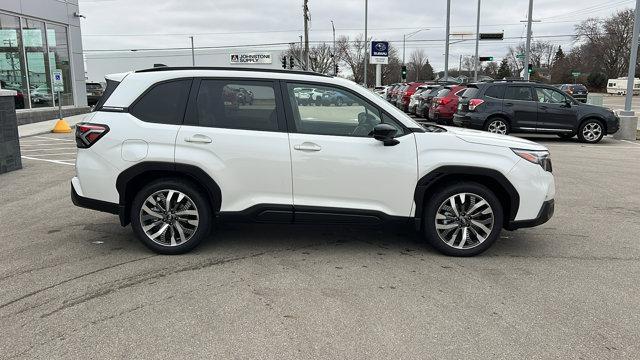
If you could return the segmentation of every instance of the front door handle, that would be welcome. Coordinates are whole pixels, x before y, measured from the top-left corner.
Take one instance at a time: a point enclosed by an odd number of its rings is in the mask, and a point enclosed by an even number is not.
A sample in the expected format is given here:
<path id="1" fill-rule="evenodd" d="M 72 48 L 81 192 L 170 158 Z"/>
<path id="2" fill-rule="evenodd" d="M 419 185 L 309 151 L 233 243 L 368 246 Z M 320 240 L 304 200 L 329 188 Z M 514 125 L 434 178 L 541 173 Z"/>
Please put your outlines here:
<path id="1" fill-rule="evenodd" d="M 204 143 L 202 144 L 212 143 L 212 139 L 209 137 L 205 135 L 200 134 L 196 134 L 192 136 L 184 139 L 185 142 L 194 143 Z"/>
<path id="2" fill-rule="evenodd" d="M 513 106 L 513 103 L 507 102 L 503 104 L 506 106 Z"/>
<path id="3" fill-rule="evenodd" d="M 321 150 L 321 146 L 311 142 L 304 142 L 304 143 L 296 145 L 294 145 L 294 149 L 296 150 L 303 151 L 309 151 L 314 152 L 319 151 Z"/>
<path id="4" fill-rule="evenodd" d="M 547 106 L 540 105 L 542 106 L 538 107 L 542 110 L 547 110 Z"/>

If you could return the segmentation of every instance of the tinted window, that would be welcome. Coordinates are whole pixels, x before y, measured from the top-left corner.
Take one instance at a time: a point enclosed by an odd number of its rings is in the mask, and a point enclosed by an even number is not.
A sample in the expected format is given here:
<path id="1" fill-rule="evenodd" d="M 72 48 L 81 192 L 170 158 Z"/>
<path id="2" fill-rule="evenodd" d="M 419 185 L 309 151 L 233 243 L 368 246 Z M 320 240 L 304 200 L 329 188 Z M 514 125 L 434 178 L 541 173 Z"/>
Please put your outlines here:
<path id="1" fill-rule="evenodd" d="M 574 85 L 573 88 L 574 91 L 579 91 L 586 92 L 587 90 L 587 89 L 584 85 L 578 84 L 579 85 Z"/>
<path id="2" fill-rule="evenodd" d="M 504 98 L 507 99 L 527 101 L 533 101 L 533 95 L 530 86 L 508 86 L 505 92 Z"/>
<path id="3" fill-rule="evenodd" d="M 565 95 L 559 91 L 547 88 L 536 88 L 536 95 L 537 93 L 538 102 L 543 103 L 555 103 L 559 104 L 561 103 L 565 103 L 567 99 Z"/>
<path id="4" fill-rule="evenodd" d="M 495 86 L 490 86 L 485 92 L 485 96 L 494 98 L 499 99 L 503 99 L 505 91 L 505 86 L 493 85 Z"/>
<path id="5" fill-rule="evenodd" d="M 449 94 L 450 90 L 451 89 L 445 88 L 438 91 L 438 93 L 434 96 L 439 97 L 444 97 Z"/>
<path id="6" fill-rule="evenodd" d="M 267 131 L 278 131 L 278 125 L 275 93 L 272 82 L 232 80 L 202 80 L 196 99 L 195 110 L 196 123 L 198 126 L 235 129 Z M 308 93 L 313 89 L 305 88 L 297 93 Z"/>
<path id="7" fill-rule="evenodd" d="M 292 107 L 294 120 L 297 132 L 309 134 L 342 136 L 369 137 L 374 126 L 384 122 L 398 128 L 398 135 L 403 135 L 403 128 L 394 120 L 382 114 L 380 110 L 349 91 L 343 89 L 323 86 L 317 86 L 316 90 L 323 93 L 322 106 L 300 100 L 297 95 L 297 89 L 303 85 L 288 84 L 288 94 Z"/>
<path id="8" fill-rule="evenodd" d="M 479 90 L 478 88 L 472 87 L 468 87 L 462 94 L 458 95 L 465 98 L 472 98 L 476 96 Z"/>
<path id="9" fill-rule="evenodd" d="M 185 105 L 188 96 L 191 83 L 191 79 L 186 79 L 176 81 L 166 82 L 155 85 L 138 100 L 131 110 L 131 114 L 143 121 L 147 122 L 176 125 L 181 123 L 183 118 Z"/>

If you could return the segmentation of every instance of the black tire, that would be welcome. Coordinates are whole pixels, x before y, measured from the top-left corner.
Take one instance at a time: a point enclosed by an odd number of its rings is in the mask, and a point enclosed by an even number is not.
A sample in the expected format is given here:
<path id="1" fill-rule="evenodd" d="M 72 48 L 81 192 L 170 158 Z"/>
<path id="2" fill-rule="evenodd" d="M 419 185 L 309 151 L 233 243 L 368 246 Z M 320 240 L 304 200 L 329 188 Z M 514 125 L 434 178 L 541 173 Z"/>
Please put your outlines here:
<path id="1" fill-rule="evenodd" d="M 602 140 L 605 134 L 605 128 L 601 120 L 595 119 L 588 119 L 583 122 L 580 126 L 577 133 L 579 141 L 593 144 L 597 143 Z M 596 135 L 595 129 L 599 129 L 599 133 L 598 131 Z M 588 129 L 592 129 L 591 131 Z"/>
<path id="2" fill-rule="evenodd" d="M 577 134 L 572 132 L 573 133 L 560 133 L 556 135 L 562 139 L 569 139 L 575 136 Z"/>
<path id="3" fill-rule="evenodd" d="M 182 254 L 190 251 L 200 244 L 209 234 L 213 218 L 211 207 L 209 201 L 194 184 L 186 180 L 180 179 L 162 179 L 150 183 L 142 188 L 135 196 L 131 206 L 131 222 L 134 233 L 143 244 L 156 253 L 168 255 Z M 141 222 L 141 209 L 148 197 L 162 190 L 171 190 L 178 191 L 185 195 L 187 199 L 192 201 L 196 208 L 198 224 L 195 230 L 185 242 L 173 246 L 169 245 L 162 245 L 150 238 L 143 229 L 143 225 Z M 168 227 L 160 236 L 165 236 Z M 173 232 L 173 228 L 169 229 Z"/>
<path id="4" fill-rule="evenodd" d="M 488 249 L 498 238 L 502 229 L 503 223 L 503 209 L 501 203 L 493 192 L 483 185 L 473 182 L 459 182 L 438 189 L 425 206 L 423 217 L 424 231 L 424 235 L 429 243 L 440 252 L 446 255 L 453 256 L 473 256 L 481 253 Z M 472 209 L 470 194 L 485 200 L 493 214 L 493 222 L 489 233 L 482 242 L 472 231 L 468 229 L 468 236 L 469 244 L 477 243 L 470 248 L 455 248 L 457 235 L 453 236 L 454 240 L 452 245 L 447 244 L 439 234 L 436 228 L 436 215 L 441 205 L 446 207 L 443 203 L 448 202 L 451 196 L 465 192 L 466 210 Z M 457 230 L 460 238 L 457 242 L 459 247 L 462 243 L 461 228 L 463 232 L 465 227 L 459 228 L 455 225 L 452 229 L 451 235 Z M 476 210 L 482 212 L 487 208 L 484 205 Z M 467 224 L 471 227 L 469 220 L 469 216 L 467 216 Z M 455 221 L 448 224 L 458 224 Z M 474 203 L 480 203 L 480 200 Z"/>
<path id="5" fill-rule="evenodd" d="M 489 132 L 502 134 L 506 135 L 510 134 L 510 126 L 509 122 L 505 119 L 501 117 L 494 117 L 487 120 L 484 126 L 484 130 Z M 503 129 L 500 131 L 505 131 L 503 132 L 497 132 L 492 130 L 495 128 Z"/>

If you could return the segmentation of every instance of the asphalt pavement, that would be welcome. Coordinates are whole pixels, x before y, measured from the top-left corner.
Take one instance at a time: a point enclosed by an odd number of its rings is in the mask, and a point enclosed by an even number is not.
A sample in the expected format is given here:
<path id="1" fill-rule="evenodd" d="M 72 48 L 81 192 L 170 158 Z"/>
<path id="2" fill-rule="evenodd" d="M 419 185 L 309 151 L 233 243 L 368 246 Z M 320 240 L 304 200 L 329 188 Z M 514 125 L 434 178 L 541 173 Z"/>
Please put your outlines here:
<path id="1" fill-rule="evenodd" d="M 560 359 L 637 359 L 640 352 L 640 222 L 640 142 L 625 142 L 606 137 L 602 143 L 590 146 L 549 136 L 532 138 L 550 147 L 557 184 L 556 214 L 548 223 L 536 228 L 501 233 L 501 238 L 488 252 L 473 258 L 453 258 L 439 255 L 411 231 L 347 227 L 222 224 L 213 237 L 193 252 L 182 256 L 156 256 L 135 239 L 129 227 L 121 228 L 116 216 L 74 207 L 68 195 L 75 166 L 50 160 L 48 150 L 32 151 L 39 160 L 23 158 L 24 170 L 0 175 L 0 240 L 0 359 L 216 358 L 294 359 L 319 358 L 367 359 L 555 358 Z M 65 142 L 73 136 L 46 134 L 47 139 L 24 137 L 22 149 L 35 150 L 40 140 Z"/>

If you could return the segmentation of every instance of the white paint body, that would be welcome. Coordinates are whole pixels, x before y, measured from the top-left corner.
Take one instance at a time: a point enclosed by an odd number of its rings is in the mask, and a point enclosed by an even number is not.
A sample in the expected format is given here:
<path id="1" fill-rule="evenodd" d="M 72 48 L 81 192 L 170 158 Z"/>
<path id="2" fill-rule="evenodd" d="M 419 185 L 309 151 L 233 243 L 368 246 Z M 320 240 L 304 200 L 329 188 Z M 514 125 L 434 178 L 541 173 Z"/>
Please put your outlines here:
<path id="1" fill-rule="evenodd" d="M 89 149 L 79 149 L 76 164 L 77 176 L 71 182 L 80 196 L 112 203 L 119 203 L 119 195 L 115 186 L 118 174 L 135 164 L 147 161 L 189 164 L 201 168 L 218 184 L 222 192 L 221 211 L 241 211 L 259 204 L 301 205 L 378 211 L 388 215 L 409 217 L 415 214 L 414 192 L 419 179 L 438 167 L 453 165 L 481 167 L 498 171 L 510 181 L 519 193 L 521 203 L 514 220 L 528 220 L 536 217 L 544 201 L 555 197 L 554 176 L 540 167 L 517 156 L 511 149 L 546 150 L 543 146 L 523 139 L 477 131 L 446 127 L 446 132 L 411 132 L 396 139 L 401 142 L 394 146 L 383 146 L 382 142 L 368 137 L 337 136 L 244 130 L 146 123 L 125 112 L 99 112 L 88 121 L 109 126 L 110 131 Z M 111 79 L 121 80 L 121 84 L 106 102 L 104 107 L 127 108 L 140 94 L 157 82 L 180 77 L 217 77 L 311 81 L 320 85 L 338 84 L 367 99 L 409 128 L 421 128 L 412 119 L 377 95 L 346 79 L 289 73 L 207 70 L 194 69 L 112 75 Z M 212 140 L 198 143 L 184 141 L 193 137 Z M 315 151 L 299 150 L 299 144 L 320 149 Z"/>

